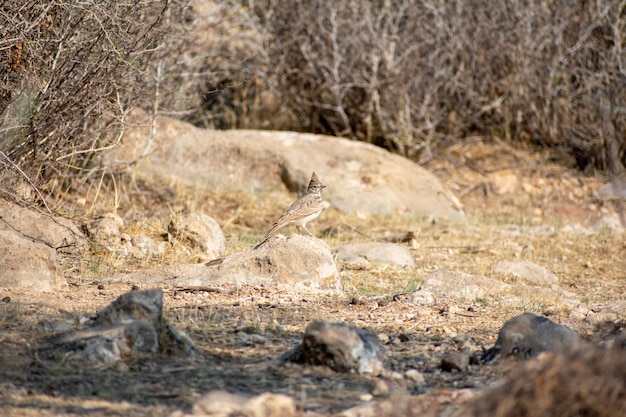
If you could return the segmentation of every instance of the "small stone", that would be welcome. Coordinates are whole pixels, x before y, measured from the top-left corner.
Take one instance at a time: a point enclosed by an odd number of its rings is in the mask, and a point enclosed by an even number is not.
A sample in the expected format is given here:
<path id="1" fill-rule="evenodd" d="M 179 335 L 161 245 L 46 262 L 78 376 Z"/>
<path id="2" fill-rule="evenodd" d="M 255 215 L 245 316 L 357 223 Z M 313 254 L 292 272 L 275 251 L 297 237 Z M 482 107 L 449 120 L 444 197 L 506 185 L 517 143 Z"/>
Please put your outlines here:
<path id="1" fill-rule="evenodd" d="M 247 400 L 242 407 L 240 415 L 254 417 L 273 417 L 277 416 L 284 417 L 296 417 L 296 408 L 295 401 L 290 397 L 282 394 L 264 393 L 263 394 L 253 397 Z"/>
<path id="2" fill-rule="evenodd" d="M 360 400 L 364 402 L 368 402 L 373 400 L 372 399 L 375 397 L 371 394 L 367 394 L 367 393 L 365 394 L 361 394 L 359 397 Z"/>
<path id="3" fill-rule="evenodd" d="M 469 363 L 469 354 L 458 351 L 447 353 L 442 359 L 441 366 L 442 370 L 449 372 L 455 370 L 463 372 L 467 370 Z"/>
<path id="4" fill-rule="evenodd" d="M 384 349 L 377 338 L 364 330 L 345 323 L 331 323 L 319 320 L 315 320 L 307 326 L 302 344 L 295 349 L 282 356 L 283 360 L 306 364 L 327 366 L 338 372 L 350 372 L 367 373 L 379 376 L 384 370 L 383 362 L 384 354 Z"/>
<path id="5" fill-rule="evenodd" d="M 519 180 L 518 176 L 510 173 L 502 173 L 496 172 L 489 175 L 489 181 L 493 187 L 494 194 L 509 194 L 514 193 L 520 188 Z"/>
<path id="6" fill-rule="evenodd" d="M 132 245 L 132 254 L 135 258 L 142 259 L 148 259 L 153 256 L 160 255 L 164 254 L 168 248 L 168 243 L 166 242 L 157 243 L 154 239 L 148 236 L 141 234 L 130 236 L 130 241 Z"/>
<path id="7" fill-rule="evenodd" d="M 146 320 L 158 326 L 162 318 L 163 306 L 163 290 L 159 288 L 147 289 L 149 290 L 127 292 L 121 295 L 106 307 L 98 312 L 94 325 L 103 326 L 136 320 Z"/>
<path id="8" fill-rule="evenodd" d="M 389 343 L 390 339 L 390 338 L 387 334 L 383 333 L 381 333 L 377 335 L 378 340 L 382 343 L 385 344 Z"/>
<path id="9" fill-rule="evenodd" d="M 463 334 L 459 334 L 453 337 L 453 341 L 458 345 L 461 345 L 468 341 L 470 339 L 470 335 L 466 333 L 461 333 Z"/>
<path id="10" fill-rule="evenodd" d="M 389 304 L 389 300 L 383 299 L 382 300 L 378 300 L 377 303 L 378 307 L 384 307 L 388 305 Z"/>
<path id="11" fill-rule="evenodd" d="M 352 305 L 361 305 L 365 304 L 362 298 L 356 296 L 352 298 L 349 304 Z"/>
<path id="12" fill-rule="evenodd" d="M 105 214 L 86 225 L 85 228 L 92 239 L 95 243 L 105 248 L 110 252 L 119 253 L 124 253 L 125 251 L 121 249 L 121 230 L 124 226 L 124 222 L 122 218 L 112 213 L 105 213 Z"/>
<path id="13" fill-rule="evenodd" d="M 401 373 L 394 371 L 390 373 L 389 377 L 394 380 L 399 381 L 403 379 L 404 379 L 404 377 Z"/>
<path id="14" fill-rule="evenodd" d="M 375 397 L 385 397 L 389 395 L 390 393 L 390 388 L 386 381 L 382 380 L 383 379 L 379 379 L 375 381 L 375 383 L 374 387 L 372 391 L 372 395 Z"/>
<path id="15" fill-rule="evenodd" d="M 245 319 L 246 318 L 240 317 L 235 327 L 236 330 L 238 331 L 242 331 L 248 327 L 248 325 Z"/>
<path id="16" fill-rule="evenodd" d="M 621 235 L 626 231 L 626 227 L 622 223 L 619 213 L 612 213 L 614 214 L 604 216 L 601 218 L 593 225 L 592 230 L 595 232 L 599 232 L 606 231 L 612 233 L 616 235 Z"/>
<path id="17" fill-rule="evenodd" d="M 208 267 L 204 264 L 200 264 L 200 269 L 193 268 L 189 270 L 187 279 L 195 280 L 200 279 L 208 286 L 214 286 L 222 284 L 235 288 L 248 285 L 256 287 L 277 288 L 284 288 L 296 292 L 303 291 L 308 292 L 317 290 L 339 294 L 341 283 L 339 274 L 330 249 L 327 243 L 320 239 L 295 233 L 287 236 L 280 234 L 275 235 L 259 248 L 231 254 L 218 266 Z M 183 279 L 180 268 L 176 268 L 177 279 Z M 206 276 L 199 278 L 198 273 Z M 168 280 L 168 285 L 173 284 Z"/>
<path id="18" fill-rule="evenodd" d="M 390 340 L 389 344 L 391 344 L 393 346 L 399 346 L 403 343 L 400 339 L 399 337 L 391 337 Z"/>
<path id="19" fill-rule="evenodd" d="M 56 322 L 44 323 L 44 327 L 45 327 L 49 330 L 55 333 L 67 333 L 72 331 L 73 327 L 69 323 L 60 321 L 54 321 Z"/>
<path id="20" fill-rule="evenodd" d="M 129 365 L 121 361 L 120 361 L 116 363 L 114 367 L 116 371 L 125 373 L 130 371 L 130 369 Z"/>
<path id="21" fill-rule="evenodd" d="M 149 322 L 137 320 L 125 323 L 120 323 L 104 327 L 95 327 L 65 335 L 57 340 L 57 345 L 65 349 L 69 346 L 79 356 L 95 364 L 114 364 L 126 357 L 134 357 L 158 353 L 159 346 L 157 332 Z"/>
<path id="22" fill-rule="evenodd" d="M 263 336 L 262 335 L 253 333 L 249 335 L 249 343 L 255 345 L 262 345 L 266 343 L 266 338 Z"/>
<path id="23" fill-rule="evenodd" d="M 453 338 L 457 336 L 457 333 L 455 329 L 447 326 L 443 326 L 442 329 L 444 333 L 447 337 L 451 337 Z"/>
<path id="24" fill-rule="evenodd" d="M 236 342 L 239 344 L 246 345 L 250 344 L 250 338 L 248 333 L 241 331 L 240 331 L 236 333 Z"/>
<path id="25" fill-rule="evenodd" d="M 426 381 L 424 376 L 422 373 L 415 369 L 409 369 L 404 373 L 404 377 L 408 380 L 412 381 L 415 385 L 420 385 L 418 386 L 424 385 Z"/>
<path id="26" fill-rule="evenodd" d="M 431 291 L 425 289 L 421 289 L 410 294 L 409 298 L 409 302 L 416 304 L 425 305 L 431 305 L 435 303 L 435 297 Z"/>
<path id="27" fill-rule="evenodd" d="M 205 395 L 193 405 L 192 409 L 193 415 L 198 415 L 221 416 L 226 417 L 240 412 L 245 404 L 246 398 L 240 395 L 234 394 L 224 391 L 212 391 Z"/>

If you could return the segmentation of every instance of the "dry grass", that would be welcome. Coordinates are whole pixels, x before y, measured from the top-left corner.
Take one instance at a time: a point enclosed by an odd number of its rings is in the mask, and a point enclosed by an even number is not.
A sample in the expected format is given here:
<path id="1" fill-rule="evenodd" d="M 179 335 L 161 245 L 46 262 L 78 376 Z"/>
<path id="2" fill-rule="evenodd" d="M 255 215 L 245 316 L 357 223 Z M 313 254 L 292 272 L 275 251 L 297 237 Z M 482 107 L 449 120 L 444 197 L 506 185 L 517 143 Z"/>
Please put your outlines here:
<path id="1" fill-rule="evenodd" d="M 473 161 L 470 165 L 478 168 L 458 167 L 454 160 L 444 159 L 433 162 L 430 167 L 452 189 L 464 189 L 473 183 L 484 183 L 490 188 L 491 176 L 479 167 L 493 166 L 507 152 L 516 152 L 518 166 L 510 170 L 521 182 L 516 193 L 500 195 L 492 190 L 488 196 L 479 188 L 463 196 L 469 220 L 463 224 L 432 222 L 428 219 L 395 215 L 379 216 L 363 213 L 357 215 L 345 213 L 330 206 L 312 226 L 312 230 L 333 248 L 348 242 L 373 240 L 386 236 L 411 231 L 417 236 L 411 248 L 418 265 L 416 270 L 378 266 L 364 268 L 347 266 L 341 271 L 345 290 L 353 295 L 376 295 L 400 293 L 414 289 L 431 272 L 442 269 L 483 275 L 514 283 L 519 281 L 511 277 L 503 277 L 493 272 L 493 267 L 502 260 L 526 260 L 540 264 L 557 275 L 563 288 L 581 288 L 587 301 L 604 302 L 619 288 L 626 264 L 622 257 L 624 241 L 608 232 L 582 237 L 563 232 L 563 226 L 580 219 L 563 217 L 551 207 L 565 205 L 576 206 L 593 219 L 611 211 L 594 198 L 592 192 L 600 185 L 594 178 L 585 177 L 554 164 L 543 164 L 540 169 L 535 168 L 542 155 L 524 153 L 498 143 L 487 144 L 480 141 L 471 152 L 463 152 L 464 162 Z M 227 238 L 227 252 L 233 253 L 249 249 L 262 238 L 270 224 L 293 199 L 292 195 L 280 192 L 251 195 L 232 189 L 200 189 L 190 187 L 183 183 L 144 179 L 133 175 L 104 184 L 97 194 L 93 191 L 82 196 L 83 214 L 91 218 L 107 212 L 117 212 L 125 219 L 128 234 L 142 233 L 161 241 L 166 233 L 168 223 L 182 213 L 199 211 L 214 217 L 222 227 Z M 141 261 L 129 261 L 105 252 L 89 254 L 79 275 L 83 281 L 88 277 L 98 280 L 116 272 L 195 261 L 195 254 L 183 251 L 181 247 L 171 246 L 163 256 Z M 521 307 L 539 312 L 549 307 L 564 308 L 558 300 L 545 299 L 539 294 L 539 299 Z M 292 228 L 286 228 L 283 233 L 298 233 Z"/>

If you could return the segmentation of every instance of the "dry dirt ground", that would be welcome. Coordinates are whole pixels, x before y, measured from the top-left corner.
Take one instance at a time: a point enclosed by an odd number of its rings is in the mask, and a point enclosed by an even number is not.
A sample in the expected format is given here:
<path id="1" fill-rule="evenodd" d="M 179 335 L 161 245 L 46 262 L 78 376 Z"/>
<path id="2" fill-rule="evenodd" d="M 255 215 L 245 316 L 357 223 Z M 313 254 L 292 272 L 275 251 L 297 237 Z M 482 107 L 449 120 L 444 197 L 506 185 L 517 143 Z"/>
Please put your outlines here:
<path id="1" fill-rule="evenodd" d="M 572 313 L 572 307 L 555 296 L 538 295 L 513 304 L 497 298 L 467 300 L 439 299 L 435 305 L 420 306 L 407 303 L 405 294 L 417 288 L 428 272 L 443 269 L 503 278 L 492 273 L 493 265 L 502 260 L 524 259 L 538 263 L 558 275 L 559 286 L 590 307 L 624 299 L 626 287 L 626 239 L 622 236 L 604 232 L 588 236 L 565 233 L 562 226 L 579 222 L 586 226 L 613 209 L 596 201 L 592 193 L 602 182 L 549 161 L 545 154 L 531 153 L 477 139 L 427 163 L 427 167 L 446 183 L 465 204 L 468 220 L 465 225 L 417 219 L 347 215 L 329 208 L 311 228 L 334 248 L 341 243 L 409 231 L 417 236 L 412 248 L 418 267 L 410 270 L 378 266 L 341 269 L 345 294 L 336 296 L 269 291 L 262 288 L 243 288 L 237 292 L 193 292 L 164 287 L 165 316 L 178 328 L 187 332 L 201 350 L 199 357 L 159 357 L 107 367 L 77 366 L 70 356 L 63 362 L 50 363 L 36 353 L 38 348 L 65 324 L 80 328 L 87 318 L 134 286 L 109 283 L 106 278 L 115 272 L 192 260 L 193 256 L 172 248 L 162 259 L 134 262 L 97 252 L 64 262 L 69 286 L 52 294 L 0 290 L 0 416 L 165 416 L 178 409 L 188 411 L 199 397 L 213 388 L 256 395 L 265 392 L 284 393 L 296 399 L 299 408 L 309 413 L 332 414 L 360 403 L 372 392 L 376 377 L 336 374 L 326 369 L 295 366 L 270 367 L 267 362 L 299 343 L 306 325 L 313 319 L 350 322 L 388 339 L 386 368 L 402 373 L 415 368 L 425 376 L 425 384 L 405 387 L 412 396 L 437 392 L 447 399 L 466 388 L 480 388 L 492 383 L 508 371 L 508 365 L 471 365 L 467 372 L 443 372 L 439 366 L 443 353 L 465 346 L 475 353 L 494 344 L 498 330 L 507 319 L 525 311 L 548 315 L 554 321 L 571 326 L 586 339 L 598 341 L 619 328 L 620 322 L 589 322 Z M 228 237 L 230 253 L 250 247 L 260 238 L 278 210 L 263 195 L 257 200 L 223 190 L 217 193 L 199 192 L 166 185 L 158 189 L 134 179 L 119 196 L 101 189 L 99 201 L 83 201 L 87 217 L 110 209 L 113 200 L 129 226 L 158 236 L 164 232 L 171 216 L 183 210 L 200 209 L 218 219 Z"/>

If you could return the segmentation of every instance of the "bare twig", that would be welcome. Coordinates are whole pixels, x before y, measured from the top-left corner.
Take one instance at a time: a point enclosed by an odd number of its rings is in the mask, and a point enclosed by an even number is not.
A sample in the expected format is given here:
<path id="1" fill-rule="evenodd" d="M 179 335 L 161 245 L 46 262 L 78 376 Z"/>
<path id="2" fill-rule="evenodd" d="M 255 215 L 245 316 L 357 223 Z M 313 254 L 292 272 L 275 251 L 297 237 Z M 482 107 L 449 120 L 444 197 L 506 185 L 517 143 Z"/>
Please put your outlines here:
<path id="1" fill-rule="evenodd" d="M 39 197 L 42 203 L 46 208 L 49 214 L 53 214 L 47 203 L 45 198 L 41 193 L 39 189 L 33 182 L 29 176 L 2 151 L 0 151 L 0 155 L 16 170 L 20 173 L 23 178 L 27 181 Z"/>

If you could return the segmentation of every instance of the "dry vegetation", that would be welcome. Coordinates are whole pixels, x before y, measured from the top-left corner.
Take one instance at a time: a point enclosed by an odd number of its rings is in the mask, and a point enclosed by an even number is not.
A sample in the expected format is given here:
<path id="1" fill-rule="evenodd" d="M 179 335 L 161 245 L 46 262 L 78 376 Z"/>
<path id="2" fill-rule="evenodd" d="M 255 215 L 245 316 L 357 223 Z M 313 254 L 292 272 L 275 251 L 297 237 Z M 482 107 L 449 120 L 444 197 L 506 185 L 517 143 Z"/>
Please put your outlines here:
<path id="1" fill-rule="evenodd" d="M 442 373 L 438 367 L 441 354 L 459 348 L 459 339 L 475 352 L 495 342 L 496 332 L 505 320 L 526 310 L 545 314 L 596 341 L 623 327 L 623 321 L 580 320 L 566 299 L 570 296 L 594 308 L 622 299 L 626 291 L 625 238 L 606 232 L 583 237 L 566 233 L 561 226 L 575 222 L 590 222 L 611 211 L 592 196 L 599 182 L 563 165 L 545 162 L 556 155 L 575 160 L 580 168 L 590 165 L 618 171 L 624 159 L 626 76 L 623 66 L 626 1 L 589 2 L 543 1 L 532 2 L 360 1 L 291 1 L 273 9 L 274 2 L 196 2 L 192 9 L 183 2 L 146 1 L 81 3 L 60 1 L 36 2 L 4 1 L 0 6 L 0 193 L 7 198 L 32 201 L 14 184 L 26 180 L 46 195 L 73 202 L 81 199 L 84 217 L 115 210 L 125 218 L 129 233 L 140 232 L 159 239 L 177 213 L 202 210 L 218 220 L 228 237 L 228 252 L 248 249 L 256 243 L 270 222 L 257 214 L 274 212 L 270 196 L 245 196 L 230 190 L 196 190 L 176 184 L 154 184 L 131 173 L 119 177 L 101 166 L 96 151 L 114 145 L 124 128 L 124 115 L 137 103 L 152 113 L 176 114 L 204 126 L 282 128 L 329 133 L 373 142 L 420 160 L 462 198 L 470 219 L 464 226 L 424 219 L 349 215 L 330 208 L 311 228 L 333 247 L 369 236 L 413 231 L 417 239 L 412 251 L 419 267 L 409 270 L 378 266 L 341 269 L 345 295 L 328 297 L 246 288 L 237 293 L 183 292 L 165 287 L 165 311 L 172 323 L 190 334 L 203 353 L 199 358 L 158 358 L 105 369 L 49 362 L 36 356 L 38 346 L 64 322 L 76 327 L 131 286 L 106 282 L 113 273 L 191 261 L 191 256 L 173 246 L 160 258 L 138 261 L 96 251 L 77 259 L 63 259 L 69 287 L 52 294 L 38 295 L 19 290 L 1 290 L 0 321 L 0 414 L 22 416 L 82 415 L 163 416 L 178 408 L 186 409 L 209 389 L 288 393 L 304 409 L 327 414 L 359 403 L 375 382 L 368 377 L 330 374 L 322 369 L 267 370 L 265 362 L 296 344 L 310 319 L 344 320 L 400 341 L 389 345 L 388 368 L 400 372 L 413 368 L 425 373 L 427 385 L 408 388 L 409 394 L 454 393 L 465 387 L 483 387 L 507 371 L 497 367 L 471 367 L 467 373 Z M 529 292 L 512 304 L 505 297 L 468 300 L 440 299 L 434 306 L 414 306 L 392 296 L 414 290 L 430 271 L 445 269 L 497 277 L 492 268 L 499 260 L 524 259 L 539 263 L 559 276 L 559 292 Z M 494 176 L 502 165 L 521 182 L 516 193 L 494 189 Z M 244 343 L 235 331 L 242 323 L 249 333 L 262 336 L 263 344 Z M 551 150 L 529 154 L 526 144 L 546 145 Z M 129 161 L 114 168 L 124 171 Z"/>
<path id="2" fill-rule="evenodd" d="M 214 103 L 211 110 L 230 108 L 241 117 L 232 124 L 222 118 L 217 125 L 240 126 L 251 123 L 263 128 L 263 122 L 249 117 L 263 98 L 263 91 L 270 91 L 280 107 L 279 115 L 271 114 L 274 128 L 323 133 L 372 142 L 424 162 L 443 146 L 473 135 L 496 135 L 510 142 L 528 143 L 555 148 L 557 155 L 581 168 L 589 166 L 619 170 L 624 160 L 626 121 L 626 70 L 622 59 L 626 38 L 626 3 L 622 1 L 572 3 L 559 0 L 519 2 L 390 0 L 385 2 L 350 0 L 332 2 L 291 0 L 287 5 L 264 1 L 249 2 L 250 9 L 243 8 L 236 18 L 239 23 L 243 19 L 263 34 L 263 48 L 251 43 L 259 55 L 238 55 L 245 68 L 256 67 L 257 78 L 245 75 L 240 79 L 248 82 L 225 91 L 228 100 Z M 236 75 L 231 68 L 217 64 L 214 76 L 226 82 Z"/>
<path id="3" fill-rule="evenodd" d="M 135 107 L 141 106 L 153 115 L 164 110 L 181 112 L 201 99 L 185 95 L 194 89 L 199 75 L 183 57 L 190 40 L 188 23 L 184 12 L 188 2 L 173 2 L 157 0 L 135 0 L 129 2 L 5 1 L 0 4 L 0 159 L 1 196 L 19 201 L 46 204 L 41 194 L 33 199 L 31 195 L 36 191 L 52 197 L 86 182 L 98 181 L 109 167 L 102 167 L 97 158 L 98 152 L 119 144 L 126 125 L 126 114 Z M 137 161 L 123 161 L 122 169 Z"/>
<path id="4" fill-rule="evenodd" d="M 573 3 L 561 0 L 519 2 L 390 0 L 386 2 L 345 0 L 335 2 L 291 0 L 278 6 L 273 2 L 135 0 L 131 2 L 91 2 L 77 4 L 60 1 L 4 1 L 0 7 L 0 154 L 3 196 L 29 200 L 25 187 L 54 197 L 87 181 L 99 181 L 107 169 L 101 166 L 96 151 L 115 145 L 123 133 L 127 111 L 138 105 L 153 114 L 175 115 L 204 127 L 283 129 L 324 133 L 372 142 L 425 163 L 450 145 L 462 143 L 474 135 L 499 137 L 507 142 L 550 147 L 553 156 L 580 169 L 595 167 L 617 174 L 624 168 L 626 132 L 626 72 L 623 61 L 626 27 L 625 0 Z M 113 171 L 121 171 L 133 161 L 122 161 Z M 31 183 L 20 188 L 19 181 Z"/>
<path id="5" fill-rule="evenodd" d="M 577 220 L 549 211 L 548 206 L 569 204 L 597 217 L 609 211 L 591 196 L 598 183 L 558 164 L 543 164 L 539 172 L 533 162 L 540 157 L 501 146 L 475 143 L 463 155 L 472 155 L 477 168 L 490 166 L 507 156 L 520 158 L 511 172 L 539 190 L 552 186 L 550 197 L 540 193 L 486 194 L 483 188 L 474 188 L 462 197 L 470 218 L 467 224 L 430 223 L 427 219 L 349 215 L 330 208 L 310 228 L 332 246 L 365 238 L 344 225 L 348 224 L 373 237 L 410 230 L 418 236 L 412 250 L 418 266 L 411 270 L 372 265 L 367 268 L 342 268 L 345 295 L 326 296 L 244 287 L 235 293 L 181 291 L 165 286 L 165 315 L 175 326 L 188 332 L 203 353 L 197 358 L 159 356 L 114 367 L 75 366 L 71 359 L 60 364 L 36 355 L 37 350 L 57 329 L 58 323 L 80 327 L 82 321 L 131 288 L 130 284 L 112 284 L 107 279 L 115 272 L 188 261 L 192 258 L 173 247 L 163 258 L 137 262 L 104 253 L 88 253 L 77 268 L 66 270 L 70 288 L 40 296 L 15 290 L 1 292 L 12 301 L 0 303 L 0 324 L 5 331 L 0 337 L 0 401 L 3 414 L 24 416 L 83 415 L 165 416 L 175 409 L 189 410 L 191 404 L 210 389 L 223 389 L 257 394 L 268 391 L 289 394 L 302 408 L 326 415 L 360 403 L 362 395 L 370 393 L 376 380 L 365 376 L 335 374 L 324 370 L 289 366 L 282 369 L 269 369 L 266 362 L 296 345 L 310 319 L 351 322 L 376 334 L 383 333 L 397 341 L 388 345 L 387 368 L 401 373 L 414 367 L 425 375 L 426 385 L 407 387 L 410 397 L 400 393 L 385 416 L 420 415 L 434 399 L 445 404 L 469 394 L 463 388 L 481 388 L 508 373 L 507 366 L 473 366 L 465 373 L 444 373 L 438 368 L 441 355 L 462 345 L 478 353 L 495 342 L 497 330 L 509 318 L 524 311 L 546 314 L 553 320 L 571 326 L 588 340 L 599 341 L 624 326 L 622 320 L 583 320 L 571 314 L 577 310 L 564 299 L 573 297 L 595 309 L 623 298 L 625 291 L 624 238 L 606 232 L 582 238 L 562 231 L 561 226 Z M 275 201 L 223 190 L 218 193 L 165 184 L 151 189 L 142 186 L 140 177 L 133 181 L 104 187 L 95 204 L 94 211 L 118 210 L 125 218 L 129 228 L 158 238 L 177 211 L 202 210 L 218 219 L 227 234 L 229 253 L 251 248 L 263 234 L 270 219 L 259 219 L 258 212 L 273 212 Z M 463 300 L 440 297 L 435 305 L 419 306 L 407 304 L 405 296 L 392 297 L 415 289 L 426 275 L 440 268 L 501 278 L 491 270 L 498 261 L 524 258 L 545 266 L 559 276 L 559 290 L 538 291 L 535 287 L 512 304 L 505 296 Z M 480 172 L 457 163 L 452 152 L 448 158 L 431 161 L 433 170 L 451 186 L 478 176 Z"/>

